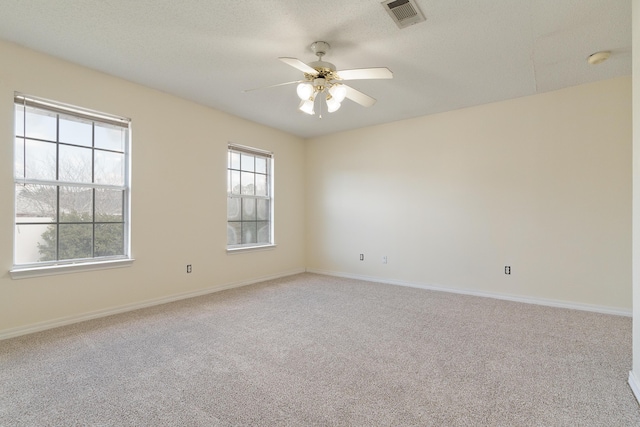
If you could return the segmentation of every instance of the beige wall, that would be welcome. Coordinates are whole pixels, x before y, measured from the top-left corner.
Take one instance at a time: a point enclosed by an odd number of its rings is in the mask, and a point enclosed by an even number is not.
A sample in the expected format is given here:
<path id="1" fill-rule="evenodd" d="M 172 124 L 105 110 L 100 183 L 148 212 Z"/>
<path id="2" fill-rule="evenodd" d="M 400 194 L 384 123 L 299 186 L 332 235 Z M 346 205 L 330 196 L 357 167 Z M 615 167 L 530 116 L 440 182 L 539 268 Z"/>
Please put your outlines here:
<path id="1" fill-rule="evenodd" d="M 219 112 L 215 110 L 56 59 L 4 42 L 0 42 L 0 122 L 0 199 L 5 200 L 0 205 L 0 334 L 9 330 L 165 297 L 304 270 L 304 141 L 299 138 Z M 15 91 L 132 118 L 132 253 L 135 260 L 133 267 L 18 280 L 12 280 L 8 273 L 12 265 L 13 200 L 13 95 Z M 276 216 L 276 249 L 258 252 L 226 255 L 226 148 L 229 141 L 273 151 L 275 156 Z M 186 275 L 186 264 L 193 264 L 193 273 Z"/>
<path id="2" fill-rule="evenodd" d="M 545 299 L 624 310 L 631 310 L 631 78 L 621 78 L 518 99 L 332 135 L 307 141 L 150 89 L 0 41 L 0 57 L 7 58 L 0 71 L 0 136 L 10 143 L 0 144 L 0 198 L 12 200 L 12 92 L 16 91 L 132 118 L 133 124 L 133 267 L 20 280 L 8 277 L 12 262 L 13 205 L 0 204 L 0 333 L 62 319 L 190 292 L 215 288 L 305 269 L 471 291 Z M 276 164 L 276 250 L 230 255 L 225 252 L 226 238 L 225 155 L 228 141 L 275 151 Z M 503 266 L 512 265 L 512 276 L 504 276 Z M 193 264 L 193 274 L 184 273 L 187 263 Z M 385 254 L 389 264 L 380 263 Z"/>
<path id="3" fill-rule="evenodd" d="M 468 291 L 563 302 L 631 312 L 631 78 L 625 77 L 533 96 L 322 137 L 307 141 L 307 269 L 317 271 Z M 512 266 L 511 276 L 504 275 L 504 265 Z M 386 266 L 381 261 L 382 255 L 389 257 Z M 359 253 L 365 253 L 365 261 L 359 261 Z"/>

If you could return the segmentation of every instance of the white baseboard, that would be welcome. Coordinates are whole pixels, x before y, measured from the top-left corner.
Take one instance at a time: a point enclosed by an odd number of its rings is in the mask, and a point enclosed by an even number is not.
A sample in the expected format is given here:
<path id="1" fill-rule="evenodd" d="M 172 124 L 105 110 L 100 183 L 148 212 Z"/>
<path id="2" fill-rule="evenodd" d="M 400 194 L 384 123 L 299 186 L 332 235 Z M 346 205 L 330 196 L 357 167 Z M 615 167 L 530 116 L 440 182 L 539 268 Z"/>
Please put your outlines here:
<path id="1" fill-rule="evenodd" d="M 446 292 L 504 300 L 516 302 L 562 308 L 572 309 L 621 316 L 631 317 L 633 313 L 631 309 L 627 310 L 618 308 L 588 304 L 547 299 L 540 298 L 519 296 L 490 292 L 453 288 L 440 285 L 424 284 L 415 283 L 347 273 L 312 269 L 307 269 L 306 272 L 325 275 L 355 279 L 373 282 L 430 290 Z"/>
<path id="2" fill-rule="evenodd" d="M 188 292 L 127 304 L 121 306 L 89 312 L 78 315 L 74 315 L 14 328 L 6 329 L 0 332 L 0 340 L 2 340 L 72 324 L 84 321 L 108 316 L 172 302 L 209 294 L 221 291 L 240 287 L 302 273 L 305 273 L 305 269 L 298 269 L 273 275 L 265 276 L 248 280 L 230 283 Z"/>
<path id="3" fill-rule="evenodd" d="M 636 399 L 640 405 L 640 384 L 632 370 L 629 373 L 629 377 L 628 382 L 630 386 L 630 387 L 634 394 Z"/>
<path id="4" fill-rule="evenodd" d="M 304 268 L 273 275 L 235 282 L 188 292 L 143 301 L 77 315 L 74 315 L 4 330 L 0 331 L 0 340 L 11 338 L 97 318 L 103 317 L 199 296 L 225 290 L 249 285 L 305 272 Z M 444 286 L 415 283 L 347 273 L 312 269 L 305 270 L 310 273 L 363 280 L 373 282 L 468 295 L 492 298 L 511 301 L 562 308 L 566 308 L 608 314 L 632 317 L 632 311 L 602 306 L 545 299 L 525 297 L 471 290 L 449 288 Z M 636 397 L 640 396 L 640 383 L 636 382 L 634 391 Z M 630 375 L 629 382 L 633 390 L 632 379 Z"/>

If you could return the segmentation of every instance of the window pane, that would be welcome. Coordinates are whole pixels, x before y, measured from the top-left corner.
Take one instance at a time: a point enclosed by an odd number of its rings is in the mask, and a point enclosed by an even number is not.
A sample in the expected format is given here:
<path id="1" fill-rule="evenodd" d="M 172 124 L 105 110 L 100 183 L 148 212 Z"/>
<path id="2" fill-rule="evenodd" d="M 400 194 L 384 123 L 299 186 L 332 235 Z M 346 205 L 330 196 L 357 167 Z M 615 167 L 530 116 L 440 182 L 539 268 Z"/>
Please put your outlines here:
<path id="1" fill-rule="evenodd" d="M 40 139 L 44 139 L 50 141 L 57 141 L 56 114 L 49 112 L 27 107 L 25 121 L 26 119 L 26 137 Z"/>
<path id="2" fill-rule="evenodd" d="M 95 150 L 95 156 L 94 179 L 96 183 L 115 185 L 124 185 L 125 179 L 125 157 L 123 153 L 115 153 L 106 151 Z"/>
<path id="3" fill-rule="evenodd" d="M 256 221 L 256 199 L 244 198 L 242 201 L 242 221 Z"/>
<path id="4" fill-rule="evenodd" d="M 93 229 L 93 224 L 59 224 L 59 260 L 82 258 L 90 258 L 92 255 Z"/>
<path id="5" fill-rule="evenodd" d="M 95 189 L 95 222 L 124 222 L 123 214 L 124 190 L 100 189 Z"/>
<path id="6" fill-rule="evenodd" d="M 246 195 L 255 195 L 254 174 L 250 172 L 241 172 L 241 194 Z"/>
<path id="7" fill-rule="evenodd" d="M 270 211 L 269 206 L 270 204 L 270 200 L 264 199 L 258 199 L 257 202 L 257 220 L 270 220 Z"/>
<path id="8" fill-rule="evenodd" d="M 255 172 L 265 174 L 267 173 L 267 158 L 257 157 L 255 159 Z"/>
<path id="9" fill-rule="evenodd" d="M 241 222 L 229 222 L 227 225 L 227 245 L 236 245 L 241 243 Z"/>
<path id="10" fill-rule="evenodd" d="M 60 187 L 60 222 L 93 222 L 93 189 L 87 188 L 70 186 L 68 187 Z"/>
<path id="11" fill-rule="evenodd" d="M 94 127 L 95 137 L 95 147 L 98 148 L 116 151 L 124 152 L 126 140 L 126 134 L 128 129 L 96 122 Z"/>
<path id="12" fill-rule="evenodd" d="M 240 154 L 236 152 L 230 152 L 230 163 L 229 168 L 239 170 L 240 168 Z"/>
<path id="13" fill-rule="evenodd" d="M 240 177 L 240 173 L 241 172 L 232 170 L 231 172 L 230 170 L 231 188 L 231 193 L 234 194 L 240 194 L 241 192 Z"/>
<path id="14" fill-rule="evenodd" d="M 59 172 L 58 179 L 62 181 L 82 183 L 92 183 L 92 149 L 77 147 L 59 145 Z"/>
<path id="15" fill-rule="evenodd" d="M 266 175 L 256 174 L 255 177 L 255 184 L 256 188 L 255 189 L 256 195 L 261 196 L 267 196 L 267 177 Z"/>
<path id="16" fill-rule="evenodd" d="M 95 224 L 95 257 L 109 256 L 124 255 L 124 224 Z"/>
<path id="17" fill-rule="evenodd" d="M 19 265 L 44 261 L 51 261 L 56 259 L 56 226 L 53 224 L 47 225 L 43 224 L 31 225 L 17 224 L 15 231 L 15 263 Z"/>
<path id="18" fill-rule="evenodd" d="M 24 106 L 22 105 L 17 105 L 16 103 L 15 108 L 15 135 L 18 136 L 24 136 Z"/>
<path id="19" fill-rule="evenodd" d="M 242 244 L 257 243 L 257 227 L 255 222 L 242 222 Z"/>
<path id="20" fill-rule="evenodd" d="M 254 160 L 254 156 L 249 155 L 245 154 L 241 154 L 241 170 L 253 172 L 255 169 Z"/>
<path id="21" fill-rule="evenodd" d="M 57 198 L 57 186 L 28 184 L 24 185 L 20 184 L 16 184 L 15 192 L 16 196 L 16 223 L 35 222 L 55 222 L 56 218 Z"/>
<path id="22" fill-rule="evenodd" d="M 228 206 L 227 219 L 229 221 L 237 221 L 241 220 L 241 198 L 230 197 L 228 199 L 227 208 Z"/>
<path id="23" fill-rule="evenodd" d="M 268 222 L 257 222 L 257 243 L 270 243 L 270 223 Z"/>
<path id="24" fill-rule="evenodd" d="M 14 173 L 16 178 L 25 178 L 25 166 L 24 162 L 25 156 L 24 158 L 25 143 L 23 138 L 16 138 L 14 148 Z"/>
<path id="25" fill-rule="evenodd" d="M 55 180 L 56 178 L 56 145 L 52 143 L 30 140 L 26 140 L 26 178 L 34 179 Z"/>
<path id="26" fill-rule="evenodd" d="M 59 121 L 59 141 L 62 142 L 76 145 L 80 145 L 90 147 L 92 146 L 92 122 L 70 117 L 60 116 Z"/>

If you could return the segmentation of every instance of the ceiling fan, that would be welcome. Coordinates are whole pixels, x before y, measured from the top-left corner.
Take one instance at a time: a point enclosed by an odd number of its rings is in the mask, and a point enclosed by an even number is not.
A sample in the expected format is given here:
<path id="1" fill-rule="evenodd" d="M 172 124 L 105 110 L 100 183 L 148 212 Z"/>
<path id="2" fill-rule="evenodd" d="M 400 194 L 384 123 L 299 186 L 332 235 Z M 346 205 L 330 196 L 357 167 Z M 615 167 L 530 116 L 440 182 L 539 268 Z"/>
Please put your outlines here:
<path id="1" fill-rule="evenodd" d="M 377 100 L 343 83 L 342 81 L 368 79 L 393 79 L 393 73 L 386 67 L 341 70 L 337 71 L 334 64 L 321 60 L 330 48 L 329 43 L 322 41 L 316 41 L 311 46 L 312 50 L 319 60 L 307 64 L 295 58 L 287 57 L 280 57 L 279 60 L 303 72 L 304 79 L 264 87 L 259 89 L 288 85 L 298 83 L 297 92 L 300 102 L 299 109 L 303 112 L 311 115 L 315 114 L 315 108 L 316 100 L 320 100 L 324 97 L 328 113 L 334 112 L 339 109 L 343 100 L 347 98 L 365 107 L 372 106 Z M 256 89 L 242 91 L 248 92 Z"/>

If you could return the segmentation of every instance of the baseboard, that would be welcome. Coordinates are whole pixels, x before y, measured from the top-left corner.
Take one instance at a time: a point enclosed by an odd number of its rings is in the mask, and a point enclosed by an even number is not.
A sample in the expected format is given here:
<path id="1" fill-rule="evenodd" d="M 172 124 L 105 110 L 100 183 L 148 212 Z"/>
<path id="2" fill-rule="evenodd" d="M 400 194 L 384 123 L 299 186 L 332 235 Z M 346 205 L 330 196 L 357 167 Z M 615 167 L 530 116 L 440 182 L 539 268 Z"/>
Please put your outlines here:
<path id="1" fill-rule="evenodd" d="M 297 269 L 273 275 L 265 276 L 248 280 L 229 283 L 221 285 L 183 293 L 143 301 L 106 309 L 94 311 L 78 315 L 69 316 L 19 327 L 7 329 L 0 332 L 0 340 L 16 337 L 85 321 L 158 305 L 209 294 L 221 291 L 240 287 L 302 273 L 305 273 L 305 269 Z"/>
<path id="2" fill-rule="evenodd" d="M 102 310 L 45 321 L 0 331 L 0 340 L 7 339 L 98 318 L 195 297 L 284 277 L 305 272 L 304 268 L 243 281 L 229 283 L 217 286 L 129 304 Z M 495 293 L 461 289 L 449 288 L 444 286 L 415 283 L 347 273 L 313 269 L 307 269 L 306 272 L 331 276 L 348 278 L 408 287 L 476 296 L 561 308 L 565 308 L 631 317 L 633 311 L 601 306 L 545 299 L 524 297 Z M 630 376 L 629 382 L 637 397 L 640 395 L 639 381 L 632 384 L 632 377 Z"/>
<path id="3" fill-rule="evenodd" d="M 629 377 L 628 382 L 633 393 L 635 397 L 639 404 L 640 404 L 640 384 L 632 370 L 629 373 Z"/>
<path id="4" fill-rule="evenodd" d="M 367 281 L 422 289 L 491 298 L 516 302 L 562 308 L 572 309 L 621 316 L 631 317 L 633 313 L 631 309 L 627 310 L 611 307 L 580 303 L 569 302 L 549 299 L 519 296 L 497 293 L 464 289 L 452 288 L 440 285 L 422 284 L 396 280 L 392 280 L 370 276 L 359 275 L 347 273 L 322 270 L 312 269 L 307 269 L 306 272 Z"/>

